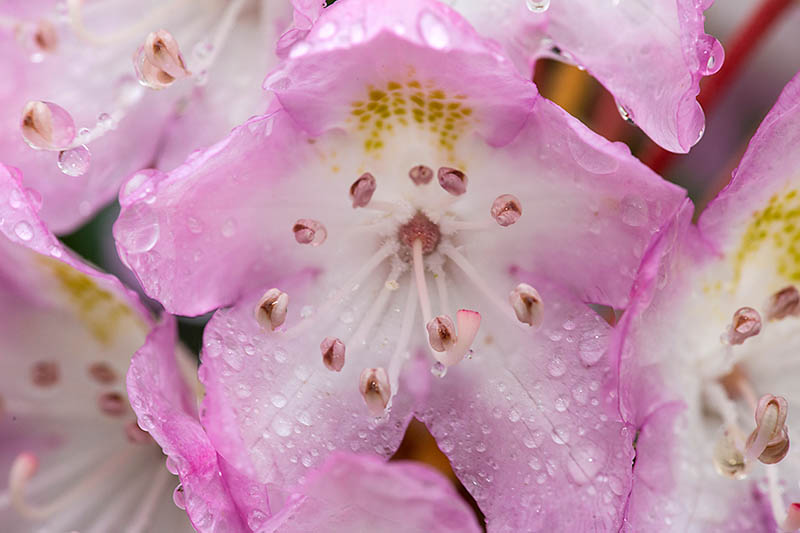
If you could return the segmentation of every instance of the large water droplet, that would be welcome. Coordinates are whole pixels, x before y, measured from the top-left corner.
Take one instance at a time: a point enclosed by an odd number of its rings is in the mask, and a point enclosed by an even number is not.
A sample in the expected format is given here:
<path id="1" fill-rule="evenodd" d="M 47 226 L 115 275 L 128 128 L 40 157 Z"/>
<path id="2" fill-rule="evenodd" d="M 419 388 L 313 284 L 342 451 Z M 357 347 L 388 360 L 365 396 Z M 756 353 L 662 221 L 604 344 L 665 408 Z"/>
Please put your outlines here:
<path id="1" fill-rule="evenodd" d="M 447 29 L 438 17 L 429 11 L 425 11 L 420 15 L 419 22 L 419 31 L 426 42 L 434 49 L 442 49 L 448 46 L 450 41 L 449 35 Z"/>
<path id="2" fill-rule="evenodd" d="M 253 509 L 249 514 L 247 519 L 247 523 L 249 527 L 252 531 L 258 531 L 267 519 L 268 517 L 265 513 L 257 509 Z"/>
<path id="3" fill-rule="evenodd" d="M 121 245 L 129 254 L 138 254 L 146 252 L 152 249 L 158 241 L 160 234 L 160 229 L 157 217 L 151 208 L 145 204 L 134 204 L 129 212 L 129 216 L 125 218 L 132 223 L 125 225 L 125 230 L 120 232 L 118 237 Z"/>
<path id="4" fill-rule="evenodd" d="M 186 506 L 185 499 L 185 494 L 183 488 L 180 483 L 173 491 L 173 500 L 176 506 L 181 510 L 185 510 Z"/>
<path id="5" fill-rule="evenodd" d="M 28 222 L 24 221 L 19 221 L 14 227 L 14 232 L 21 240 L 26 241 L 30 241 L 33 237 L 33 228 Z"/>
<path id="6" fill-rule="evenodd" d="M 430 370 L 433 375 L 439 378 L 445 377 L 447 370 L 446 366 L 440 362 L 436 362 L 431 368 Z"/>
<path id="7" fill-rule="evenodd" d="M 537 13 L 542 13 L 548 10 L 550 4 L 550 0 L 526 0 L 526 5 L 528 9 L 532 12 Z"/>
<path id="8" fill-rule="evenodd" d="M 617 108 L 621 118 L 630 124 L 635 124 L 633 119 L 632 114 L 624 105 L 618 102 L 617 104 Z"/>
<path id="9" fill-rule="evenodd" d="M 281 394 L 276 394 L 271 397 L 271 403 L 277 408 L 283 408 L 287 403 L 287 398 Z"/>
<path id="10" fill-rule="evenodd" d="M 715 73 L 721 68 L 724 57 L 724 52 L 722 46 L 718 40 L 709 35 L 704 35 L 698 40 L 697 47 L 697 53 L 699 65 L 699 73 L 703 75 L 710 75 Z"/>
<path id="11" fill-rule="evenodd" d="M 577 483 L 582 485 L 589 482 L 595 478 L 605 464 L 606 460 L 606 452 L 601 448 L 594 444 L 589 442 L 581 446 L 574 447 L 567 462 L 567 470 L 573 480 Z"/>
<path id="12" fill-rule="evenodd" d="M 84 145 L 79 146 L 68 150 L 61 151 L 58 156 L 57 163 L 61 172 L 67 175 L 75 177 L 81 176 L 86 173 L 90 165 L 91 158 L 91 154 L 88 148 Z"/>
<path id="13" fill-rule="evenodd" d="M 649 219 L 648 207 L 646 201 L 641 197 L 637 195 L 627 195 L 620 201 L 620 214 L 623 223 L 633 227 L 639 227 L 647 223 Z"/>
<path id="14" fill-rule="evenodd" d="M 285 437 L 289 436 L 291 433 L 291 424 L 284 418 L 279 416 L 275 418 L 272 424 L 272 429 L 278 436 Z"/>
<path id="15" fill-rule="evenodd" d="M 603 356 L 605 352 L 605 344 L 599 336 L 595 335 L 582 340 L 579 345 L 579 354 L 582 362 L 587 366 L 595 365 Z"/>
<path id="16" fill-rule="evenodd" d="M 20 126 L 23 138 L 28 145 L 35 149 L 56 149 L 70 145 L 76 136 L 76 129 L 73 117 L 63 108 L 55 103 L 43 101 L 34 101 L 25 105 Z"/>

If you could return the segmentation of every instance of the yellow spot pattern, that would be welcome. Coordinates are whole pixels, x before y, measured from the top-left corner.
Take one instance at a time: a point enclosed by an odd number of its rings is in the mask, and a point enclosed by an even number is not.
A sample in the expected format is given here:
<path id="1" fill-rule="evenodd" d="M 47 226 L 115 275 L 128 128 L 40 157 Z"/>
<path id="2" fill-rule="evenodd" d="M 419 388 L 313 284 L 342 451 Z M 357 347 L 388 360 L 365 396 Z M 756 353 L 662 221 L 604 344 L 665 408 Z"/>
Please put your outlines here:
<path id="1" fill-rule="evenodd" d="M 74 305 L 80 319 L 85 323 L 92 334 L 102 345 L 111 345 L 116 331 L 122 324 L 123 319 L 132 319 L 135 327 L 140 328 L 144 333 L 145 323 L 135 313 L 132 308 L 109 291 L 97 285 L 93 279 L 87 275 L 60 261 L 45 257 L 38 258 L 46 269 L 51 271 L 59 286 L 66 295 L 70 304 Z"/>
<path id="2" fill-rule="evenodd" d="M 439 145 L 444 149 L 452 151 L 456 142 L 469 124 L 474 110 L 466 105 L 467 96 L 462 94 L 449 95 L 429 83 L 424 85 L 418 81 L 413 80 L 403 84 L 393 81 L 388 82 L 384 88 L 369 86 L 366 100 L 352 102 L 351 119 L 357 126 L 357 130 L 365 132 L 364 149 L 368 152 L 377 152 L 385 146 L 386 132 L 392 132 L 397 128 L 415 124 L 437 135 Z"/>
<path id="3" fill-rule="evenodd" d="M 800 281 L 800 195 L 797 190 L 793 189 L 781 195 L 777 194 L 772 196 L 765 208 L 754 212 L 752 220 L 745 232 L 740 246 L 735 258 L 735 281 L 739 280 L 746 260 L 765 246 L 773 245 L 776 255 L 776 267 L 778 275 L 795 282 Z"/>

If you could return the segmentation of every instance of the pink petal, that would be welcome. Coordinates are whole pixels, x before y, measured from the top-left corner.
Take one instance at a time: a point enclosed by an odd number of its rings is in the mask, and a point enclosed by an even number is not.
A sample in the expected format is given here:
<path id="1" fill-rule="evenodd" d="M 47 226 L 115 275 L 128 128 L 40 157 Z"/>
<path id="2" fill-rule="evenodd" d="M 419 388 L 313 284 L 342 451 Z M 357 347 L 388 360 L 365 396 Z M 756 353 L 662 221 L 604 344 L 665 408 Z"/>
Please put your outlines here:
<path id="1" fill-rule="evenodd" d="M 325 531 L 330 533 L 360 531 L 393 533 L 401 530 L 408 533 L 447 532 L 480 532 L 473 512 L 455 491 L 451 483 L 437 472 L 419 464 L 408 462 L 386 463 L 376 458 L 336 452 L 328 458 L 291 497 L 286 506 L 265 525 L 264 532 L 301 533 L 312 531 Z"/>
<path id="2" fill-rule="evenodd" d="M 35 526 L 64 530 L 114 527 L 123 522 L 133 530 L 150 527 L 174 531 L 188 531 L 190 527 L 184 515 L 171 504 L 172 477 L 154 443 L 135 439 L 143 435 L 135 429 L 135 415 L 128 406 L 124 378 L 131 354 L 141 345 L 153 320 L 135 296 L 114 278 L 84 264 L 63 247 L 39 219 L 36 195 L 22 188 L 18 171 L 0 165 L 0 357 L 3 370 L 0 374 L 0 470 L 7 476 L 12 465 L 29 458 L 39 466 L 21 489 L 28 508 L 13 503 L 8 490 L 0 496 L 0 521 L 7 530 L 26 531 Z"/>
<path id="3" fill-rule="evenodd" d="M 618 417 L 609 364 L 604 355 L 609 327 L 602 319 L 561 290 L 539 286 L 546 308 L 543 328 L 516 333 L 513 324 L 497 325 L 474 345 L 475 357 L 449 369 L 446 377 L 433 381 L 422 417 L 461 480 L 485 514 L 490 531 L 550 530 L 555 531 L 617 531 L 631 483 L 632 434 Z"/>
<path id="4" fill-rule="evenodd" d="M 247 531 L 221 477 L 216 453 L 198 420 L 192 392 L 187 387 L 181 375 L 175 356 L 176 336 L 174 319 L 167 314 L 160 324 L 153 329 L 144 345 L 133 358 L 127 379 L 129 395 L 140 424 L 161 446 L 177 469 L 183 489 L 186 509 L 193 524 L 200 531 Z"/>

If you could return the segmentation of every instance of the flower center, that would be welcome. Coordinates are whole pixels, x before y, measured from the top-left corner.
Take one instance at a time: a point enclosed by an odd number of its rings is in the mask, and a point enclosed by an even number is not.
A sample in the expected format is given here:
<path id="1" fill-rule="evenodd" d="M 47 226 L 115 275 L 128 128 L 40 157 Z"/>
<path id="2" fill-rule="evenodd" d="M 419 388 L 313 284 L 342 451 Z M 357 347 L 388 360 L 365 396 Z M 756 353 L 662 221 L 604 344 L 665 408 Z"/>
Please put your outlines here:
<path id="1" fill-rule="evenodd" d="M 355 273 L 321 302 L 314 302 L 315 312 L 301 315 L 299 322 L 284 327 L 291 296 L 276 287 L 268 290 L 256 306 L 255 314 L 264 329 L 291 338 L 300 338 L 313 329 L 322 329 L 326 334 L 319 339 L 320 367 L 339 373 L 345 366 L 365 363 L 359 379 L 359 388 L 368 411 L 375 417 L 382 417 L 390 407 L 398 386 L 400 372 L 410 356 L 412 342 L 422 344 L 435 361 L 431 369 L 435 376 L 444 377 L 448 368 L 471 356 L 473 344 L 481 326 L 482 314 L 488 311 L 503 321 L 510 321 L 520 327 L 537 326 L 541 323 L 542 302 L 535 288 L 520 283 L 505 302 L 461 250 L 478 232 L 500 231 L 516 222 L 522 214 L 522 205 L 514 195 L 505 194 L 487 203 L 473 221 L 458 215 L 452 210 L 461 199 L 468 196 L 469 180 L 465 172 L 452 167 L 441 167 L 435 172 L 423 163 L 407 171 L 413 193 L 397 198 L 383 178 L 365 171 L 348 188 L 353 213 L 359 218 L 358 228 L 372 232 L 376 248 Z M 377 291 L 360 319 L 346 335 L 337 335 L 329 316 L 347 316 L 346 306 L 350 298 L 366 286 L 376 287 Z M 392 330 L 395 347 L 385 366 L 379 366 L 367 348 L 376 338 L 383 319 L 391 316 L 386 308 L 393 308 L 400 313 L 400 327 Z M 332 235 L 322 220 L 302 218 L 289 225 L 298 245 L 324 246 Z M 464 276 L 472 285 L 470 293 L 478 293 L 480 310 L 454 309 L 450 301 L 454 276 Z M 369 283 L 388 262 L 388 275 L 381 281 Z M 422 312 L 421 325 L 416 318 L 417 308 Z M 431 281 L 435 290 L 435 298 L 431 297 Z M 391 305 L 396 298 L 400 305 Z"/>

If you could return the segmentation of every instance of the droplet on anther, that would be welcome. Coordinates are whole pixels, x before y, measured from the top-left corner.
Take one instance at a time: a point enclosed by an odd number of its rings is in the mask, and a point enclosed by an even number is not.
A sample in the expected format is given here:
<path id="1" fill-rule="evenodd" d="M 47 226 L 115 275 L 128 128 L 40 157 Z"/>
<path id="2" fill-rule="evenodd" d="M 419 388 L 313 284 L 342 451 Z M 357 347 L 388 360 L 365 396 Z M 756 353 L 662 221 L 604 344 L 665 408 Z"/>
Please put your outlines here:
<path id="1" fill-rule="evenodd" d="M 441 315 L 432 319 L 426 326 L 430 345 L 432 349 L 438 352 L 443 352 L 449 349 L 455 344 L 457 339 L 454 322 L 448 315 Z"/>
<path id="2" fill-rule="evenodd" d="M 319 246 L 326 240 L 327 236 L 326 228 L 319 222 L 312 219 L 300 219 L 293 225 L 293 230 L 296 241 L 301 244 L 309 244 L 312 246 Z"/>
<path id="3" fill-rule="evenodd" d="M 363 370 L 360 376 L 359 388 L 369 411 L 373 416 L 378 417 L 382 415 L 391 397 L 391 388 L 387 373 L 381 366 L 377 368 L 367 368 Z"/>
<path id="4" fill-rule="evenodd" d="M 757 335 L 761 329 L 761 318 L 759 313 L 754 309 L 750 307 L 742 307 L 734 313 L 732 322 L 726 330 L 728 343 L 732 345 L 740 345 L 748 338 Z"/>
<path id="5" fill-rule="evenodd" d="M 514 196 L 510 194 L 504 194 L 497 197 L 492 204 L 490 212 L 492 216 L 500 226 L 506 227 L 512 225 L 521 217 L 522 211 L 521 205 L 518 199 Z"/>
<path id="6" fill-rule="evenodd" d="M 543 319 L 543 302 L 537 290 L 533 287 L 525 283 L 520 283 L 509 295 L 509 301 L 519 321 L 535 327 L 541 326 Z"/>
<path id="7" fill-rule="evenodd" d="M 409 172 L 409 176 L 415 185 L 421 186 L 430 183 L 433 178 L 433 171 L 431 168 L 424 165 L 418 165 L 411 168 Z"/>
<path id="8" fill-rule="evenodd" d="M 54 103 L 41 101 L 29 101 L 23 109 L 20 126 L 24 140 L 30 146 L 35 149 L 51 150 L 68 147 L 74 139 L 76 133 L 74 120 L 66 110 Z"/>
<path id="9" fill-rule="evenodd" d="M 262 328 L 274 330 L 279 327 L 284 323 L 287 312 L 289 299 L 287 293 L 283 292 L 276 288 L 272 288 L 265 293 L 259 301 L 255 310 L 255 317 Z"/>
<path id="10" fill-rule="evenodd" d="M 335 337 L 326 337 L 320 345 L 320 348 L 324 365 L 330 370 L 338 372 L 341 371 L 345 363 L 345 344 L 339 339 Z"/>
<path id="11" fill-rule="evenodd" d="M 726 477 L 739 480 L 745 478 L 748 470 L 748 466 L 741 451 L 737 447 L 732 436 L 726 431 L 716 443 L 713 454 L 713 464 L 718 473 Z"/>
<path id="12" fill-rule="evenodd" d="M 756 428 L 747 439 L 746 448 L 746 457 L 755 458 L 765 464 L 773 464 L 782 460 L 788 452 L 789 446 L 788 428 L 785 424 L 788 413 L 788 403 L 785 398 L 768 394 L 760 397 L 755 413 Z"/>
<path id="13" fill-rule="evenodd" d="M 350 195 L 353 208 L 364 207 L 369 203 L 376 189 L 376 181 L 374 176 L 370 172 L 365 172 L 350 186 Z"/>
<path id="14" fill-rule="evenodd" d="M 134 56 L 134 64 L 137 76 L 141 83 L 153 89 L 161 89 L 170 85 L 178 79 L 189 77 L 191 73 L 187 70 L 177 42 L 171 34 L 165 30 L 159 30 L 148 35 L 143 46 L 138 49 Z"/>
<path id="15" fill-rule="evenodd" d="M 437 174 L 439 183 L 443 189 L 454 196 L 458 196 L 464 194 L 467 188 L 467 176 L 462 171 L 448 167 L 440 167 Z"/>
<path id="16" fill-rule="evenodd" d="M 794 532 L 800 529 L 800 503 L 795 502 L 789 505 L 786 518 L 781 527 L 781 531 L 788 532 Z"/>
<path id="17" fill-rule="evenodd" d="M 800 315 L 800 291 L 794 286 L 788 286 L 772 295 L 767 305 L 766 316 L 767 320 L 779 320 L 789 316 L 796 316 Z"/>

